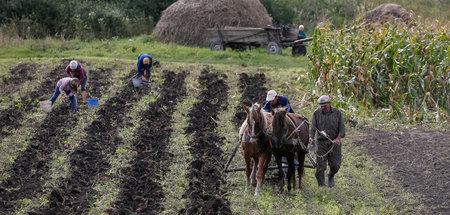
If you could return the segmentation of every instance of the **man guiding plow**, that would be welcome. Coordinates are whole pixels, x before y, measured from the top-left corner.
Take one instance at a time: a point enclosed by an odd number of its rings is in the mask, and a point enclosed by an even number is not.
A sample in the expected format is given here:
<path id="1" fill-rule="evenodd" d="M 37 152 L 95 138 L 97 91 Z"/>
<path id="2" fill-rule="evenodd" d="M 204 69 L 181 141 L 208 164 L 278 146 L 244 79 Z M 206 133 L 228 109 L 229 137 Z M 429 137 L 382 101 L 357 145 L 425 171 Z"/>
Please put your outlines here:
<path id="1" fill-rule="evenodd" d="M 325 178 L 324 173 L 327 168 L 327 161 L 330 168 L 328 175 L 328 187 L 335 187 L 334 177 L 340 168 L 342 160 L 341 147 L 341 139 L 345 137 L 345 126 L 342 114 L 340 110 L 330 105 L 330 99 L 326 94 L 317 99 L 320 106 L 321 107 L 314 112 L 310 132 L 310 143 L 312 143 L 317 132 L 318 133 L 317 140 L 317 166 L 315 175 L 319 186 L 325 186 Z"/>
<path id="2" fill-rule="evenodd" d="M 334 177 L 340 168 L 342 162 L 341 145 L 341 139 L 345 137 L 345 127 L 342 114 L 339 109 L 331 106 L 331 101 L 328 95 L 323 95 L 318 100 L 319 106 L 321 107 L 314 111 L 311 126 L 309 130 L 309 144 L 313 143 L 317 132 L 317 139 L 315 152 L 316 154 L 316 161 L 311 160 L 316 171 L 315 175 L 318 183 L 319 187 L 325 186 L 325 172 L 327 168 L 327 161 L 330 168 L 328 175 L 328 187 L 334 187 L 335 185 Z M 257 135 L 252 135 L 250 131 L 254 129 L 254 125 L 247 124 L 250 118 L 248 118 L 242 125 L 239 133 L 240 143 L 236 146 L 242 145 L 244 152 L 246 162 L 247 180 L 247 186 L 256 182 L 255 178 L 257 165 L 259 159 L 255 157 L 256 163 L 254 163 L 253 171 L 251 171 L 249 162 L 249 142 L 252 142 L 245 139 L 244 130 L 249 128 L 247 136 L 255 136 Z M 266 105 L 271 109 L 273 105 L 280 106 L 277 101 L 279 97 L 274 90 L 268 92 L 266 100 L 268 101 Z M 270 139 L 272 129 L 266 127 L 265 132 L 257 132 L 258 134 L 263 133 Z M 283 107 L 293 112 L 286 97 Z M 236 152 L 237 146 L 236 148 L 227 164 L 225 171 L 234 171 L 232 170 L 226 170 Z M 255 195 L 259 195 L 261 184 L 258 183 Z M 264 175 L 268 167 L 266 162 L 263 168 Z M 249 117 L 251 111 L 246 107 L 244 107 Z M 272 155 L 272 146 L 270 143 L 270 148 L 266 149 Z M 264 181 L 264 176 L 258 176 L 261 177 L 257 182 Z M 264 124 L 273 126 L 272 122 L 268 122 Z M 269 111 L 265 113 L 271 115 Z M 267 119 L 271 120 L 272 116 Z M 312 159 L 310 154 L 308 157 Z M 297 129 L 292 133 L 297 132 Z M 265 160 L 271 160 L 266 158 Z"/>

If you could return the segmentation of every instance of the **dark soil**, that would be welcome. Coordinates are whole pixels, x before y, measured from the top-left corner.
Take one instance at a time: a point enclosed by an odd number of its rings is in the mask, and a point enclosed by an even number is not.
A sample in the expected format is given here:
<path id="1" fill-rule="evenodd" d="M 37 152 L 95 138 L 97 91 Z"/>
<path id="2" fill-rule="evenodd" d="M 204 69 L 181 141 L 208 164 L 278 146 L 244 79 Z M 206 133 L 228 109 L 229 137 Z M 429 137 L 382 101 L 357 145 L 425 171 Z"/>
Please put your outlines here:
<path id="1" fill-rule="evenodd" d="M 264 87 L 266 80 L 264 73 L 256 74 L 250 78 L 246 73 L 241 73 L 239 78 L 240 83 L 239 87 L 242 92 L 242 95 L 240 103 L 236 108 L 236 114 L 233 120 L 236 125 L 239 126 L 245 121 L 246 114 L 243 109 L 243 105 L 248 105 L 250 108 L 252 104 L 256 102 L 260 104 L 265 104 L 265 97 L 268 89 Z"/>
<path id="2" fill-rule="evenodd" d="M 22 87 L 25 81 L 29 81 L 33 79 L 33 72 L 38 65 L 33 63 L 21 63 L 15 67 L 10 69 L 10 74 L 12 75 L 8 77 L 3 80 L 1 84 L 2 86 L 2 90 L 1 95 L 7 95 L 18 90 Z"/>
<path id="3" fill-rule="evenodd" d="M 36 98 L 39 101 L 46 100 L 50 99 L 51 95 L 54 91 L 58 80 L 63 77 L 61 74 L 64 69 L 63 62 L 52 71 L 36 89 L 32 91 L 24 92 L 24 95 L 18 100 L 21 102 L 16 102 L 9 107 L 5 110 L 0 112 L 0 141 L 7 136 L 11 134 L 9 131 L 12 131 L 18 128 L 21 124 L 23 117 L 29 112 L 39 106 L 39 102 L 35 102 Z M 20 65 L 16 68 L 22 68 L 18 71 L 20 72 L 28 74 L 35 70 L 33 64 L 29 65 L 25 64 Z M 21 103 L 24 105 L 21 107 L 17 107 L 16 104 Z M 30 72 L 26 72 L 26 70 L 30 70 Z"/>
<path id="4" fill-rule="evenodd" d="M 450 173 L 449 169 L 450 165 L 449 157 L 450 151 L 450 132 L 431 131 L 421 128 L 402 131 L 385 131 L 366 128 L 361 129 L 361 135 L 356 142 L 357 145 L 363 146 L 367 154 L 371 157 L 378 163 L 389 169 L 393 170 L 393 178 L 400 183 L 404 189 L 418 195 L 421 201 L 426 207 L 425 214 L 448 214 L 450 210 L 448 203 L 450 202 Z"/>
<path id="5" fill-rule="evenodd" d="M 44 177 L 48 172 L 49 167 L 47 165 L 49 159 L 52 152 L 62 147 L 60 144 L 63 142 L 70 131 L 67 127 L 73 127 L 77 122 L 75 114 L 68 114 L 69 107 L 65 106 L 60 106 L 47 115 L 46 119 L 37 128 L 38 130 L 34 132 L 35 136 L 30 139 L 30 142 L 26 150 L 17 157 L 10 171 L 9 170 L 10 177 L 0 185 L 0 207 L 4 212 L 9 213 L 13 208 L 16 200 L 34 196 L 43 190 L 41 177 Z"/>
<path id="6" fill-rule="evenodd" d="M 12 210 L 14 206 L 14 201 L 19 199 L 30 198 L 30 199 L 43 191 L 44 178 L 48 175 L 49 168 L 48 163 L 51 158 L 52 151 L 62 148 L 66 137 L 70 135 L 70 128 L 74 127 L 77 123 L 77 114 L 72 114 L 70 106 L 61 105 L 47 115 L 42 124 L 37 126 L 26 150 L 17 157 L 9 173 L 10 177 L 0 185 L 0 207 L 5 212 Z M 101 78 L 92 81 L 96 84 L 91 88 L 98 93 L 100 87 L 105 87 L 109 85 L 109 79 L 105 78 L 109 73 L 110 69 L 105 70 L 101 69 L 100 71 L 94 71 L 95 77 Z M 101 72 L 105 75 L 95 73 Z"/>
<path id="7" fill-rule="evenodd" d="M 201 101 L 194 104 L 193 108 L 188 115 L 190 118 L 189 125 L 185 130 L 186 135 L 193 135 L 193 141 L 189 143 L 190 147 L 189 150 L 192 156 L 192 162 L 189 164 L 187 178 L 189 178 L 189 186 L 183 197 L 189 199 L 185 209 L 179 212 L 183 214 L 231 214 L 230 204 L 226 197 L 226 192 L 220 187 L 226 183 L 221 172 L 225 165 L 225 160 L 220 145 L 224 143 L 224 138 L 219 137 L 215 130 L 217 127 L 216 121 L 218 113 L 223 110 L 226 110 L 227 104 L 225 103 L 228 96 L 228 88 L 224 81 L 225 75 L 221 77 L 215 73 L 210 73 L 208 69 L 204 69 L 199 79 L 199 83 L 203 88 L 199 98 Z"/>
<path id="8" fill-rule="evenodd" d="M 97 111 L 97 119 L 93 121 L 91 125 L 86 128 L 87 137 L 82 142 L 69 157 L 71 173 L 68 179 L 63 180 L 60 184 L 60 188 L 52 191 L 49 200 L 49 206 L 30 214 L 88 214 L 89 207 L 95 193 L 93 186 L 105 173 L 110 167 L 107 157 L 108 154 L 112 154 L 116 149 L 116 143 L 120 142 L 120 138 L 113 135 L 117 128 L 122 122 L 127 111 L 130 110 L 134 102 L 138 101 L 148 90 L 144 87 L 136 90 L 130 81 L 122 90 L 113 97 L 105 102 L 101 109 Z M 131 79 L 131 73 L 130 77 L 126 77 L 125 80 Z"/>
<path id="9" fill-rule="evenodd" d="M 172 155 L 167 150 L 169 139 L 172 132 L 171 124 L 172 120 L 172 114 L 176 109 L 177 101 L 186 95 L 186 91 L 184 81 L 186 73 L 175 74 L 174 72 L 165 71 L 164 77 L 165 81 L 160 90 L 161 94 L 156 102 L 150 104 L 148 109 L 139 114 L 143 117 L 141 123 L 142 125 L 137 132 L 137 138 L 133 144 L 134 151 L 138 152 L 131 167 L 123 171 L 128 176 L 122 183 L 122 187 L 118 202 L 112 207 L 116 208 L 109 213 L 114 214 L 129 214 L 133 213 L 152 214 L 157 214 L 164 210 L 162 204 L 164 197 L 163 189 L 158 181 L 160 176 L 164 175 L 168 168 L 167 166 L 162 166 L 163 163 L 170 163 Z"/>
<path id="10" fill-rule="evenodd" d="M 88 76 L 87 86 L 87 90 L 88 98 L 98 98 L 102 95 L 100 94 L 108 89 L 109 89 L 111 83 L 110 80 L 111 80 L 110 76 L 112 73 L 112 69 L 108 68 L 100 68 L 98 69 L 89 71 Z M 81 92 L 79 91 L 78 95 L 81 95 Z"/>

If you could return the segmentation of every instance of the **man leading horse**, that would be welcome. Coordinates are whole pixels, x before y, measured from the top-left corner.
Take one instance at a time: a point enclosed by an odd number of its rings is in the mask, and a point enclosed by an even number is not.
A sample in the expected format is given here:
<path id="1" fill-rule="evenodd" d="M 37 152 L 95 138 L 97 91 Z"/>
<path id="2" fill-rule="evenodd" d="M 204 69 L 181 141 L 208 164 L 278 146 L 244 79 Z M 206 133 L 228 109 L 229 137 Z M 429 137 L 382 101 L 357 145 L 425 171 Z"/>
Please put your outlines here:
<path id="1" fill-rule="evenodd" d="M 341 149 L 341 139 L 345 137 L 345 127 L 342 114 L 340 110 L 330 105 L 330 99 L 326 94 L 317 99 L 320 106 L 313 114 L 309 141 L 311 144 L 317 132 L 317 167 L 315 175 L 319 186 L 325 186 L 325 178 L 324 173 L 327 168 L 327 161 L 330 168 L 328 175 L 328 187 L 335 187 L 334 177 L 340 168 L 342 160 Z"/>

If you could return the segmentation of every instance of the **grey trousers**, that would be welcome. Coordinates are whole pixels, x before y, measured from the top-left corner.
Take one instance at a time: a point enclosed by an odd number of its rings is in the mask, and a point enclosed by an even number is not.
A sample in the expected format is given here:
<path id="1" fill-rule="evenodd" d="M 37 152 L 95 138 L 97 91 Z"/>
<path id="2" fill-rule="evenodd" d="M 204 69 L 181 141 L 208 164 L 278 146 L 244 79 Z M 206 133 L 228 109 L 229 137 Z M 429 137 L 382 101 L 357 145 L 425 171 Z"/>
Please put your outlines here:
<path id="1" fill-rule="evenodd" d="M 337 173 L 340 168 L 342 161 L 342 157 L 341 150 L 342 142 L 338 145 L 340 146 L 335 145 L 330 153 L 329 153 L 325 156 L 323 158 L 319 157 L 325 154 L 332 148 L 333 144 L 331 141 L 327 140 L 317 140 L 317 155 L 316 162 L 317 160 L 316 176 L 322 174 L 326 171 L 327 167 L 327 161 L 330 168 L 329 175 L 333 175 Z"/>

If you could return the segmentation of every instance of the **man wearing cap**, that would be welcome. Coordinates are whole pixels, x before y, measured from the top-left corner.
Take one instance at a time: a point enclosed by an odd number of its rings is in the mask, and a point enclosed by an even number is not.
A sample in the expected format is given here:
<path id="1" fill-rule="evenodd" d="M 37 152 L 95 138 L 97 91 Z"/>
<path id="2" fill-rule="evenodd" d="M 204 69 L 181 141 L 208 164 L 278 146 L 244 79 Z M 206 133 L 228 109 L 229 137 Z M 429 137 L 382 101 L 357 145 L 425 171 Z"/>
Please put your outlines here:
<path id="1" fill-rule="evenodd" d="M 319 186 L 325 186 L 325 178 L 324 174 L 327 168 L 327 161 L 330 168 L 328 175 L 328 186 L 331 187 L 335 186 L 334 177 L 340 167 L 342 161 L 341 148 L 341 139 L 345 137 L 345 127 L 343 117 L 340 110 L 330 105 L 330 98 L 326 95 L 324 95 L 319 98 L 318 102 L 320 106 L 313 114 L 310 130 L 310 136 L 309 140 L 311 144 L 317 132 L 317 166 L 315 175 Z"/>
<path id="2" fill-rule="evenodd" d="M 81 86 L 81 92 L 83 104 L 86 104 L 87 102 L 87 94 L 86 89 L 87 75 L 85 70 L 77 61 L 73 60 L 72 60 L 65 70 L 68 76 L 72 78 L 77 78 L 79 81 L 78 86 Z"/>
<path id="3" fill-rule="evenodd" d="M 150 69 L 152 66 L 152 59 L 150 55 L 143 53 L 145 54 L 141 54 L 138 58 L 137 67 L 137 75 L 139 78 L 140 76 L 142 80 L 146 81 L 150 74 Z"/>
<path id="4" fill-rule="evenodd" d="M 275 90 L 271 90 L 267 93 L 266 100 L 267 102 L 264 107 L 264 111 L 269 112 L 274 108 L 283 107 L 287 107 L 287 109 L 286 111 L 290 113 L 294 113 L 294 112 L 290 105 L 289 101 L 286 97 L 282 96 L 278 96 Z"/>

